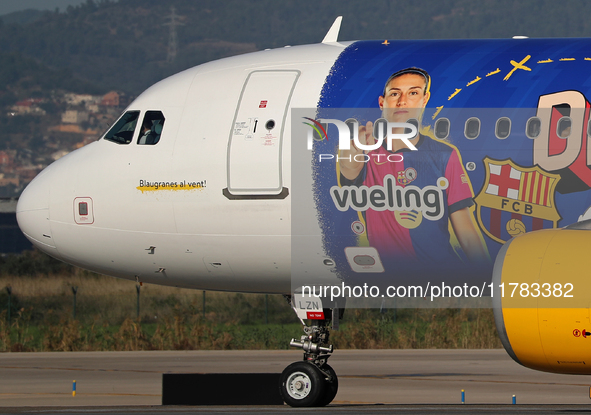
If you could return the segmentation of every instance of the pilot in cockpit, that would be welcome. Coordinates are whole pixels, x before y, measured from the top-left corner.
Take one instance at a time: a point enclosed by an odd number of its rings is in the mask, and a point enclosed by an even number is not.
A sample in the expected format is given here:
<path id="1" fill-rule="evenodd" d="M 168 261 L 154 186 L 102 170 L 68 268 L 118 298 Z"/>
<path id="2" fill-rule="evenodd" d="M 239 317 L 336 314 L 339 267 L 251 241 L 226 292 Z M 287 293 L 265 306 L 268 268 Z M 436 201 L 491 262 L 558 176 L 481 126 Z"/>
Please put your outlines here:
<path id="1" fill-rule="evenodd" d="M 142 145 L 149 144 L 154 144 L 157 137 L 155 133 L 152 129 L 152 120 L 148 119 L 149 118 L 145 116 L 141 131 L 140 136 L 138 140 L 138 144 Z"/>
<path id="2" fill-rule="evenodd" d="M 148 112 L 145 116 L 143 121 L 139 138 L 137 143 L 141 145 L 152 145 L 157 144 L 160 138 L 162 131 L 164 121 L 163 117 L 152 117 Z M 157 113 L 161 115 L 160 111 Z"/>

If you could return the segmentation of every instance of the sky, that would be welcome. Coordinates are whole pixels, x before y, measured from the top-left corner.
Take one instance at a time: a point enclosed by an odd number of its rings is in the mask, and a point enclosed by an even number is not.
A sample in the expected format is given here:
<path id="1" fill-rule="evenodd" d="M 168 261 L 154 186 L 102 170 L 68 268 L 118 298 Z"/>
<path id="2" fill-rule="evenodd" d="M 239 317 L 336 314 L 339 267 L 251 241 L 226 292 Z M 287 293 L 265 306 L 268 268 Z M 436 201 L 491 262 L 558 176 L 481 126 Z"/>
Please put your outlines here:
<path id="1" fill-rule="evenodd" d="M 2 15 L 17 11 L 20 11 L 28 9 L 49 10 L 53 11 L 57 7 L 59 7 L 60 11 L 65 11 L 68 6 L 71 5 L 75 6 L 85 2 L 87 0 L 0 0 L 0 15 Z"/>

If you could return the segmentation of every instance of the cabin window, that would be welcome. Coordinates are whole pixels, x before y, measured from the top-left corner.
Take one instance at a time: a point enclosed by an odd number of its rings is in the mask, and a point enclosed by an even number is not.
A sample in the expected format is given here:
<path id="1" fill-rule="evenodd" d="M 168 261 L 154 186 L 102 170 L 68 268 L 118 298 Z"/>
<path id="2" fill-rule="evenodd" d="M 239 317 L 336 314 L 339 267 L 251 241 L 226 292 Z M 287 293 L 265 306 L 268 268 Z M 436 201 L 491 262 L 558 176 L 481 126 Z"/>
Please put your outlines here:
<path id="1" fill-rule="evenodd" d="M 165 119 L 164 115 L 159 111 L 146 111 L 142 123 L 138 137 L 137 144 L 142 145 L 154 145 L 158 143 L 162 134 L 163 127 Z"/>
<path id="2" fill-rule="evenodd" d="M 495 134 L 498 139 L 505 139 L 510 135 L 511 127 L 511 121 L 508 117 L 503 117 L 498 119 L 496 123 Z"/>
<path id="3" fill-rule="evenodd" d="M 345 122 L 349 130 L 350 136 L 350 140 L 354 140 L 354 135 L 359 132 L 359 127 L 357 122 L 358 121 L 352 118 L 348 118 Z M 316 141 L 321 141 L 323 138 L 319 133 L 318 129 L 313 129 L 313 139 Z M 322 124 L 323 127 L 326 131 L 326 125 Z"/>
<path id="4" fill-rule="evenodd" d="M 132 140 L 135 129 L 139 115 L 140 111 L 129 111 L 124 113 L 121 117 L 105 135 L 104 138 L 107 140 L 114 142 L 118 144 L 129 144 Z"/>
<path id="5" fill-rule="evenodd" d="M 571 133 L 571 126 L 572 122 L 570 117 L 564 117 L 560 118 L 557 124 L 557 134 L 559 138 L 565 139 L 569 137 Z"/>
<path id="6" fill-rule="evenodd" d="M 465 129 L 464 133 L 466 138 L 471 139 L 475 139 L 479 136 L 480 132 L 480 121 L 477 117 L 472 117 L 467 120 L 465 125 Z"/>
<path id="7" fill-rule="evenodd" d="M 376 120 L 373 126 L 373 136 L 377 139 L 382 139 L 386 138 L 388 121 L 383 118 L 379 118 L 381 119 Z"/>
<path id="8" fill-rule="evenodd" d="M 526 126 L 526 136 L 531 139 L 535 139 L 536 138 L 540 135 L 541 131 L 541 121 L 540 119 L 536 117 L 531 117 L 533 118 L 528 119 Z"/>
<path id="9" fill-rule="evenodd" d="M 439 139 L 446 139 L 449 135 L 450 127 L 450 123 L 449 119 L 445 118 L 439 118 L 435 123 L 435 128 L 434 126 L 435 133 L 435 137 Z"/>
<path id="10" fill-rule="evenodd" d="M 419 131 L 419 124 L 418 120 L 414 118 L 411 118 L 406 121 L 406 122 L 415 126 L 417 130 L 417 135 Z M 412 133 L 412 129 L 408 128 L 405 128 L 404 133 L 406 134 L 410 134 Z M 416 136 L 416 135 L 412 138 L 414 139 Z"/>

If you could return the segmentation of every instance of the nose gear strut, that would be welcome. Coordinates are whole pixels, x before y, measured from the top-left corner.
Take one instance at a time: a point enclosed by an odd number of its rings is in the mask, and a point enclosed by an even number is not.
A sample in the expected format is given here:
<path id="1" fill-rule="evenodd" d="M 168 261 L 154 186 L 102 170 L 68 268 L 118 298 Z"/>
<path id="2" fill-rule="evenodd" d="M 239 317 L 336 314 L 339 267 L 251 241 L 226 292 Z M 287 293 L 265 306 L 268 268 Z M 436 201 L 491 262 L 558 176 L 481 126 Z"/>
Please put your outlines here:
<path id="1" fill-rule="evenodd" d="M 324 325 L 320 326 L 304 326 L 303 330 L 306 334 L 301 336 L 301 340 L 292 339 L 289 346 L 304 349 L 304 361 L 310 361 L 320 366 L 320 362 L 325 363 L 334 349 L 332 345 L 328 345 L 330 333 L 328 327 Z"/>
<path id="2" fill-rule="evenodd" d="M 338 327 L 338 319 L 343 316 L 339 309 L 324 309 L 321 314 L 323 318 L 314 320 L 300 318 L 305 334 L 298 340 L 294 338 L 290 341 L 290 346 L 303 349 L 303 361 L 293 363 L 286 368 L 281 375 L 280 390 L 284 401 L 289 405 L 295 407 L 306 407 L 325 406 L 332 402 L 338 391 L 338 380 L 335 372 L 327 361 L 334 349 L 329 343 L 331 319 L 325 316 L 332 316 L 333 328 Z M 313 322 L 315 325 L 309 325 L 304 321 Z M 291 304 L 291 298 L 286 297 Z"/>

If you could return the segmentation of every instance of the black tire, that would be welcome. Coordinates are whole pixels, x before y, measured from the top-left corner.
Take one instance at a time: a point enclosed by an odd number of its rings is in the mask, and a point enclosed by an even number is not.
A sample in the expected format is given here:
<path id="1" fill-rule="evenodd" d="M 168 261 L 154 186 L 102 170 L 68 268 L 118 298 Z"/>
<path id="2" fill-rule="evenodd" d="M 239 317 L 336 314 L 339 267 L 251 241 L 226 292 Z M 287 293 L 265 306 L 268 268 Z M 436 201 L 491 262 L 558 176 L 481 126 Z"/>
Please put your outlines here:
<path id="1" fill-rule="evenodd" d="M 325 384 L 325 390 L 324 397 L 319 401 L 318 406 L 325 406 L 331 403 L 336 396 L 338 391 L 338 379 L 336 373 L 330 365 L 326 364 L 322 366 L 322 370 L 330 374 L 332 379 L 329 381 L 324 378 Z"/>
<path id="2" fill-rule="evenodd" d="M 324 376 L 320 371 L 316 365 L 304 361 L 292 363 L 282 373 L 280 379 L 280 393 L 285 403 L 293 407 L 311 407 L 318 406 L 321 401 L 325 398 L 326 385 L 327 383 Z"/>

